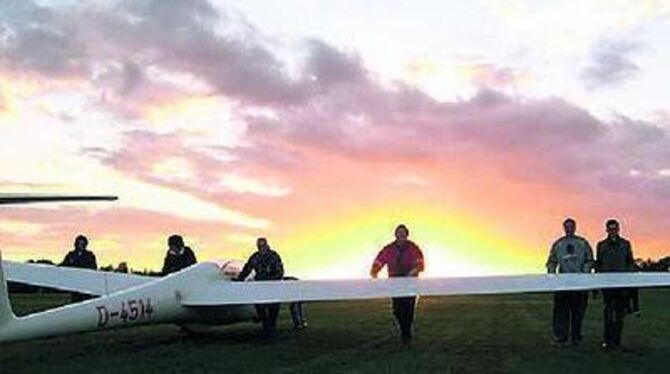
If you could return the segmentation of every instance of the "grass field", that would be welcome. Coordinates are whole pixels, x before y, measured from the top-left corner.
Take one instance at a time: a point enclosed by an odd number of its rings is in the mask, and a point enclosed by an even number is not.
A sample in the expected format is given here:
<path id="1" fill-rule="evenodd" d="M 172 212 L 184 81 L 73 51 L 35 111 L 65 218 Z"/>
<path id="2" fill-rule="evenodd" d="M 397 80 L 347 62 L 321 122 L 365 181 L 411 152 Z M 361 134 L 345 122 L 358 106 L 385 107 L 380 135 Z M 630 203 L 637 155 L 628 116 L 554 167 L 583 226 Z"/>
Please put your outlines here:
<path id="1" fill-rule="evenodd" d="M 5 373 L 174 373 L 183 371 L 230 373 L 270 372 L 275 373 L 402 373 L 406 372 L 501 373 L 666 373 L 670 371 L 670 290 L 653 290 L 641 292 L 642 318 L 627 317 L 624 333 L 625 351 L 603 352 L 599 346 L 601 331 L 601 300 L 590 300 L 584 331 L 585 343 L 577 348 L 558 348 L 550 346 L 551 297 L 546 295 L 428 298 L 421 299 L 418 307 L 415 342 L 410 346 L 401 346 L 394 327 L 387 301 L 319 303 L 306 305 L 309 329 L 295 333 L 290 328 L 288 309 L 282 309 L 281 333 L 269 342 L 258 334 L 256 325 L 248 324 L 218 328 L 206 336 L 195 339 L 181 335 L 177 327 L 168 325 L 92 333 L 4 345 L 0 346 L 0 372 Z M 16 313 L 21 314 L 62 303 L 64 297 L 56 295 L 15 295 L 12 299 Z"/>

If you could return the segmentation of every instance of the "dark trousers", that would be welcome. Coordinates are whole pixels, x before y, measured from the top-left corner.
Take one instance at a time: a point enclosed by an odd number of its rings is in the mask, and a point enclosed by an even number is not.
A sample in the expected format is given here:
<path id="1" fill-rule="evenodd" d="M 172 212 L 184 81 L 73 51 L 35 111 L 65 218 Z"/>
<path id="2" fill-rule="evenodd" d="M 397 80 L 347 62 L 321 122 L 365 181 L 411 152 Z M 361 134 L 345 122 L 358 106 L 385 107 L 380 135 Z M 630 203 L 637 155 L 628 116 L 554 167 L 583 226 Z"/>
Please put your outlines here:
<path id="1" fill-rule="evenodd" d="M 635 313 L 640 312 L 639 295 L 638 289 L 636 288 L 628 288 L 626 290 L 628 302 L 627 305 L 627 313 Z"/>
<path id="2" fill-rule="evenodd" d="M 293 323 L 295 329 L 299 329 L 304 328 L 306 323 L 303 312 L 302 302 L 292 302 L 289 306 Z"/>
<path id="3" fill-rule="evenodd" d="M 256 310 L 259 318 L 262 324 L 264 333 L 269 334 L 276 332 L 276 326 L 280 303 L 274 303 L 272 304 L 259 304 L 255 305 Z"/>
<path id="4" fill-rule="evenodd" d="M 628 295 L 626 289 L 610 289 L 606 290 L 603 290 L 604 312 L 604 327 L 603 342 L 610 346 L 615 347 L 620 345 L 624 319 L 628 305 Z"/>
<path id="5" fill-rule="evenodd" d="M 587 305 L 588 293 L 581 291 L 562 291 L 554 293 L 553 325 L 554 337 L 559 342 L 567 342 L 569 337 L 575 343 L 579 343 L 582 338 L 582 324 Z"/>
<path id="6" fill-rule="evenodd" d="M 393 313 L 399 325 L 403 342 L 407 342 L 411 340 L 412 336 L 412 326 L 416 301 L 416 297 L 400 297 L 392 299 Z"/>

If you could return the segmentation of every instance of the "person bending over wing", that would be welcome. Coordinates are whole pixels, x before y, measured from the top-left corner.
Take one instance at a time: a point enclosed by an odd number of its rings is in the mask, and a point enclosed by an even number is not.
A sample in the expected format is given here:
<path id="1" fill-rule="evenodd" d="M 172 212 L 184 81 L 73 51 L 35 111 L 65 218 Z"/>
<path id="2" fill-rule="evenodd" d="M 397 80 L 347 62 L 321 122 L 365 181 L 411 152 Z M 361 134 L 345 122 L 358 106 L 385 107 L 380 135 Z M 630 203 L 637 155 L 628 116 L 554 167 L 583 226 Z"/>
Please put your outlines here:
<path id="1" fill-rule="evenodd" d="M 255 273 L 254 280 L 259 281 L 281 280 L 284 275 L 284 270 L 282 260 L 278 253 L 271 249 L 266 238 L 257 238 L 257 251 L 251 255 L 245 264 L 237 279 L 239 281 L 245 281 L 253 269 Z M 266 336 L 272 336 L 276 330 L 276 323 L 280 306 L 279 302 L 269 304 L 257 304 L 256 309 L 263 326 L 263 331 Z"/>

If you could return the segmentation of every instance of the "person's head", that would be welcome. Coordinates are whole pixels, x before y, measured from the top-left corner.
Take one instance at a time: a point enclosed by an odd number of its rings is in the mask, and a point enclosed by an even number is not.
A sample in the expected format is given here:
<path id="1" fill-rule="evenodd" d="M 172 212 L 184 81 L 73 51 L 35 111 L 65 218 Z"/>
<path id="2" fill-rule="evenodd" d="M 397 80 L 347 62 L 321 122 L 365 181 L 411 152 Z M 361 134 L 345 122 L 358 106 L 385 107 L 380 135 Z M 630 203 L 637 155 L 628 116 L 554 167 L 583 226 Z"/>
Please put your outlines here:
<path id="1" fill-rule="evenodd" d="M 613 219 L 609 219 L 606 223 L 606 231 L 608 235 L 609 238 L 615 239 L 619 237 L 620 227 L 619 223 L 617 220 Z"/>
<path id="2" fill-rule="evenodd" d="M 403 224 L 401 224 L 396 227 L 394 234 L 397 241 L 406 241 L 409 235 L 409 231 L 407 227 Z"/>
<path id="3" fill-rule="evenodd" d="M 78 235 L 75 239 L 74 244 L 75 250 L 82 251 L 86 249 L 89 243 L 89 242 L 86 236 L 82 235 Z"/>
<path id="4" fill-rule="evenodd" d="M 175 234 L 171 235 L 168 239 L 168 245 L 169 249 L 174 250 L 181 250 L 184 246 L 184 242 L 182 236 Z"/>
<path id="5" fill-rule="evenodd" d="M 269 247 L 269 246 L 266 238 L 262 237 L 259 237 L 257 240 L 256 244 L 259 251 L 264 251 L 270 248 Z"/>
<path id="6" fill-rule="evenodd" d="M 564 220 L 563 225 L 564 231 L 567 236 L 571 236 L 575 234 L 576 230 L 576 223 L 574 219 L 572 218 L 568 218 Z"/>

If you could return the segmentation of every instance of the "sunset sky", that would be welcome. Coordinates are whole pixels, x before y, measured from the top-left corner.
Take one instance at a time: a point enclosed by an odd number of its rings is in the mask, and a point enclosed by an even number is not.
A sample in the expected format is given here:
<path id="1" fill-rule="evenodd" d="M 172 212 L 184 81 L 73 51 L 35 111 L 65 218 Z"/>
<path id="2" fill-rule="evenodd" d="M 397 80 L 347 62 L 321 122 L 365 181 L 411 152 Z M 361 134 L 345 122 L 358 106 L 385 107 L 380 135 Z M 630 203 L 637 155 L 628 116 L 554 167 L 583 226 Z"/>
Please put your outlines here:
<path id="1" fill-rule="evenodd" d="M 70 1 L 0 0 L 0 192 L 116 194 L 119 202 L 2 207 L 0 214 L 0 247 L 6 259 L 48 258 L 59 262 L 79 232 L 88 235 L 100 266 L 127 260 L 132 269 L 161 268 L 167 235 L 181 232 L 200 260 L 248 257 L 254 249 L 256 236 L 266 236 L 283 257 L 288 274 L 309 278 L 364 277 L 377 251 L 392 239 L 393 227 L 405 222 L 426 256 L 428 276 L 444 276 L 542 272 L 550 244 L 562 233 L 561 223 L 568 215 L 577 219 L 579 232 L 594 244 L 604 236 L 603 222 L 612 216 L 621 219 L 623 232 L 632 241 L 637 258 L 670 256 L 670 0 L 521 1 L 271 0 L 208 1 L 204 0 Z"/>

